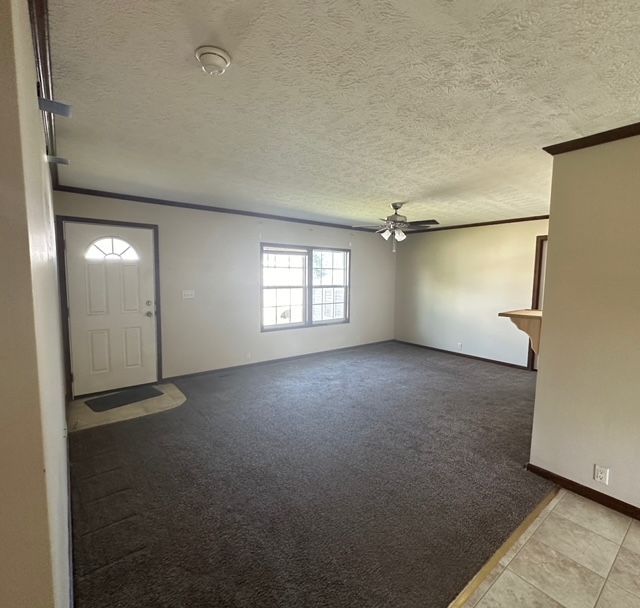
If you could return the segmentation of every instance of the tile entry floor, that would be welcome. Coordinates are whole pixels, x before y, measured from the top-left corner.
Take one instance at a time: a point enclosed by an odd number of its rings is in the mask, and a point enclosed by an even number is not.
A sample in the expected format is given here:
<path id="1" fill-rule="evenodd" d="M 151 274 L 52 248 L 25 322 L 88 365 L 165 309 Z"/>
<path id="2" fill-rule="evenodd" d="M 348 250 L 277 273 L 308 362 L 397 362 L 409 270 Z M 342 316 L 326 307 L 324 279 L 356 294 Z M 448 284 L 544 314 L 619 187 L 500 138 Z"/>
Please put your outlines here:
<path id="1" fill-rule="evenodd" d="M 467 608 L 595 608 L 640 608 L 640 522 L 568 491 L 561 490 L 503 557 L 464 605 Z"/>

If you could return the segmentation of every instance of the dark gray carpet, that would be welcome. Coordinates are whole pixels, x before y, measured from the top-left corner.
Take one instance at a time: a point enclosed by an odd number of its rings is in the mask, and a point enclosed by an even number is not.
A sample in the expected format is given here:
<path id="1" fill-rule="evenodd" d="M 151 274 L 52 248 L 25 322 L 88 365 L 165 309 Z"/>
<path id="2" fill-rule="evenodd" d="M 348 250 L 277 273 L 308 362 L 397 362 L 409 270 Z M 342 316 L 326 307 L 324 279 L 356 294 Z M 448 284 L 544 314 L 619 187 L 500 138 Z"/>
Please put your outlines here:
<path id="1" fill-rule="evenodd" d="M 553 486 L 522 469 L 528 458 L 535 374 L 393 342 L 195 377 L 176 382 L 187 397 L 187 404 L 168 412 L 73 434 L 70 438 L 73 510 L 76 608 L 323 607 L 444 607 Z"/>

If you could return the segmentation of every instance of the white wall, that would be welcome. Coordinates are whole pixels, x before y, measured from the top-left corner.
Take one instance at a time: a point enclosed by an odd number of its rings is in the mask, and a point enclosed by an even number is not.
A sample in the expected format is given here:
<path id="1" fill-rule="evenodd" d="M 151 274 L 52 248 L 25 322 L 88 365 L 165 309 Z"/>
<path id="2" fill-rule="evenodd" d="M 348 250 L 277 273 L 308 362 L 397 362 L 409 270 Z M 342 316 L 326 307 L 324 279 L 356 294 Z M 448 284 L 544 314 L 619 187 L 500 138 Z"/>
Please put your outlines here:
<path id="1" fill-rule="evenodd" d="M 547 277 L 531 455 L 533 464 L 640 507 L 640 170 L 640 136 L 554 156 Z M 596 483 L 592 478 L 595 462 L 611 468 L 609 487 Z"/>
<path id="2" fill-rule="evenodd" d="M 55 192 L 56 214 L 157 224 L 159 228 L 162 324 L 163 372 L 166 377 L 385 340 L 393 338 L 395 259 L 387 243 L 376 235 L 362 232 L 311 226 L 300 224 L 94 197 L 69 193 Z M 289 244 L 351 248 L 351 322 L 347 324 L 267 332 L 260 332 L 260 241 Z M 194 289 L 197 296 L 192 300 L 181 300 L 182 289 Z"/>
<path id="3" fill-rule="evenodd" d="M 0 293 L 0 316 L 3 320 L 0 338 L 0 385 L 2 389 L 0 418 L 0 605 L 14 608 L 61 607 L 69 605 L 69 589 L 67 475 L 61 340 L 51 198 L 47 167 L 44 162 L 44 146 L 41 115 L 37 107 L 35 69 L 27 3 L 20 0 L 0 0 L 0 80 L 3 84 L 0 93 L 2 145 L 0 149 L 0 268 L 3 288 Z"/>
<path id="4" fill-rule="evenodd" d="M 412 235 L 398 247 L 396 303 L 396 339 L 519 365 L 527 365 L 528 337 L 520 331 L 507 318 L 498 318 L 498 312 L 531 307 L 536 241 L 536 237 L 547 233 L 548 220 L 533 221 L 442 231 Z"/>

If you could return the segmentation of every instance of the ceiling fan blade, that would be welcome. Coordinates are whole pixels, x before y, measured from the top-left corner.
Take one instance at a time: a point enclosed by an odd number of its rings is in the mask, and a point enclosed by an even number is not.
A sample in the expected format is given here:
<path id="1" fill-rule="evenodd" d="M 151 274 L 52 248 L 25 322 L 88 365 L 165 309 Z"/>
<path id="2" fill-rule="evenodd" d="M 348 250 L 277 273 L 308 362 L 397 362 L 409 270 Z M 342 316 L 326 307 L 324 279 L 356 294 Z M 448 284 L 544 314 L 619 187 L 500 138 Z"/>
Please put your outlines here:
<path id="1" fill-rule="evenodd" d="M 428 219 L 430 220 L 415 221 L 411 221 L 407 223 L 411 226 L 423 226 L 434 225 L 438 225 L 439 223 L 437 220 L 433 219 Z"/>
<path id="2" fill-rule="evenodd" d="M 351 227 L 354 228 L 360 228 L 371 229 L 375 229 L 384 228 L 379 225 L 381 224 L 377 224 L 375 225 L 356 225 Z"/>

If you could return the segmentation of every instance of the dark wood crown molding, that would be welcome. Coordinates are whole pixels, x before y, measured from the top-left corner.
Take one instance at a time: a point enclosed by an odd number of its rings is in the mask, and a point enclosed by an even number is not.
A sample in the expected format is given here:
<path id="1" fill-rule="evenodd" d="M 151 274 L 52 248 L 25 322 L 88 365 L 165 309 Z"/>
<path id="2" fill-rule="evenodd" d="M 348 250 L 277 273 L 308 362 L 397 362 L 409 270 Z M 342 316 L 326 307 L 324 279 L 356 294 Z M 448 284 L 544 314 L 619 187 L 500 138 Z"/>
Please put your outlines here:
<path id="1" fill-rule="evenodd" d="M 456 225 L 435 227 L 426 229 L 413 230 L 408 233 L 411 234 L 433 232 L 466 228 L 470 228 L 506 224 L 522 222 L 535 221 L 549 219 L 549 214 L 544 215 L 530 216 L 518 218 L 511 218 L 507 219 L 473 223 Z"/>
<path id="2" fill-rule="evenodd" d="M 316 226 L 365 232 L 375 232 L 367 228 L 355 228 L 349 225 L 294 217 L 215 206 L 199 203 L 179 201 L 149 197 L 69 186 L 59 184 L 53 189 L 57 191 L 96 197 L 113 199 L 141 203 L 150 204 L 202 211 L 235 215 L 271 220 L 305 224 Z"/>
<path id="3" fill-rule="evenodd" d="M 595 146 L 606 143 L 612 142 L 618 140 L 640 135 L 640 122 L 632 124 L 564 142 L 544 147 L 542 149 L 551 155 L 556 155 Z"/>
<path id="4" fill-rule="evenodd" d="M 104 198 L 187 209 L 257 218 L 324 227 L 371 233 L 375 233 L 375 230 L 367 228 L 355 228 L 349 225 L 287 216 L 249 211 L 209 205 L 201 203 L 178 201 L 120 193 L 62 185 L 58 184 L 54 186 L 54 191 Z M 450 226 L 445 226 L 427 229 L 411 230 L 407 234 L 414 234 L 438 231 L 513 223 L 549 219 L 548 215 L 526 217 Z"/>

